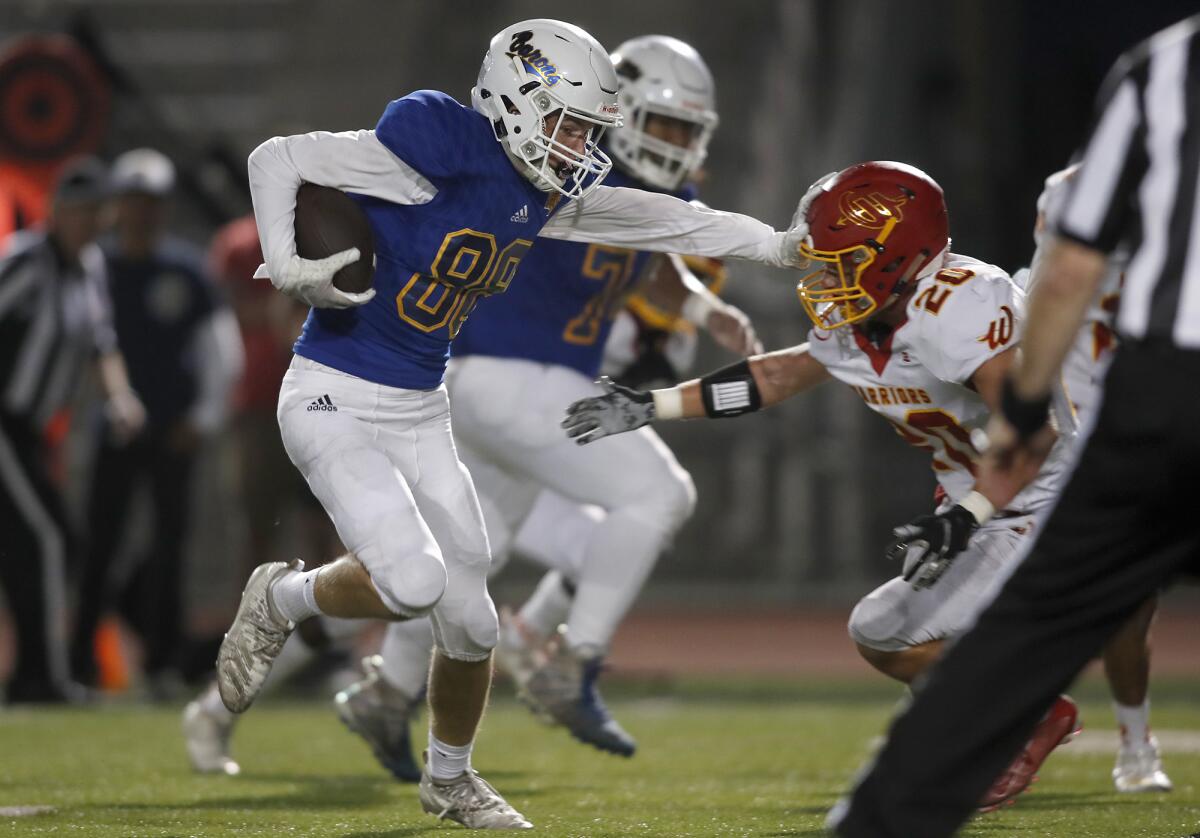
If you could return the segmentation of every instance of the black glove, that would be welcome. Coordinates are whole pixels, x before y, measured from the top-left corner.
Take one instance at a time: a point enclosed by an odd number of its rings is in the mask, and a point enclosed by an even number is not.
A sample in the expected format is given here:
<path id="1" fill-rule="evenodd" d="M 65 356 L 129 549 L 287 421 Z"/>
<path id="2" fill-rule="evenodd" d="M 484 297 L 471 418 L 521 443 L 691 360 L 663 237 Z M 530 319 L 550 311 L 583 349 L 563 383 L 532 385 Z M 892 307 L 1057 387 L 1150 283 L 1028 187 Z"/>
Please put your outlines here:
<path id="1" fill-rule="evenodd" d="M 891 560 L 902 559 L 902 577 L 918 590 L 930 587 L 940 579 L 955 558 L 967 545 L 972 534 L 979 525 L 973 513 L 957 503 L 944 512 L 920 516 L 907 524 L 894 528 L 894 538 L 886 548 L 886 557 Z"/>
<path id="2" fill-rule="evenodd" d="M 577 444 L 583 445 L 609 435 L 630 431 L 645 425 L 653 420 L 655 414 L 653 397 L 649 392 L 631 389 L 615 383 L 605 375 L 598 382 L 605 394 L 577 400 L 567 408 L 567 414 L 561 424 L 569 436 L 576 439 Z"/>

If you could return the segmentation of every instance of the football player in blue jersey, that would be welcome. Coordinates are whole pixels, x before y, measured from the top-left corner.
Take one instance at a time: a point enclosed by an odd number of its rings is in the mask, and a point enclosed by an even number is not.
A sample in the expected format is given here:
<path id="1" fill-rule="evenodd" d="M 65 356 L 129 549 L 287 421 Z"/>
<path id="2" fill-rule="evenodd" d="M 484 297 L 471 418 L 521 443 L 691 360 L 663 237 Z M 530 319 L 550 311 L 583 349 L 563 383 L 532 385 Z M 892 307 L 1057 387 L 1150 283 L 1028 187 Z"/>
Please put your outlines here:
<path id="1" fill-rule="evenodd" d="M 594 454 L 564 438 L 558 425 L 565 406 L 584 394 L 593 394 L 612 321 L 635 285 L 677 315 L 681 309 L 731 351 L 745 356 L 761 348 L 745 315 L 718 299 L 675 258 L 601 243 L 541 242 L 526 256 L 508 293 L 480 306 L 455 339 L 447 382 L 454 413 L 454 438 L 478 490 L 493 554 L 493 573 L 506 561 L 518 530 L 524 533 L 520 552 L 552 568 L 520 616 L 502 616 L 496 665 L 513 678 L 521 695 L 543 716 L 567 727 L 578 739 L 610 752 L 631 757 L 637 745 L 604 708 L 595 681 L 615 630 L 636 597 L 662 549 L 691 514 L 695 498 L 691 479 L 654 432 L 620 437 L 618 445 Z M 695 190 L 688 182 L 702 163 L 717 118 L 713 77 L 695 49 L 674 38 L 647 35 L 622 44 L 612 56 L 620 86 L 618 101 L 627 123 L 613 129 L 606 147 L 617 163 L 605 183 L 692 198 Z M 337 696 L 338 712 L 397 776 L 413 775 L 396 767 L 412 761 L 398 721 L 411 713 L 426 679 L 433 639 L 428 625 L 413 621 L 390 626 L 380 659 L 367 661 L 367 677 Z M 526 524 L 540 495 L 550 493 L 564 499 L 553 508 L 557 519 L 531 533 Z"/>
<path id="2" fill-rule="evenodd" d="M 266 262 L 263 272 L 278 289 L 313 306 L 281 389 L 278 416 L 286 449 L 333 521 L 349 554 L 308 573 L 297 563 L 265 563 L 252 574 L 217 659 L 220 699 L 235 713 L 249 708 L 295 622 L 314 615 L 402 620 L 431 615 L 436 646 L 428 688 L 431 721 L 428 756 L 418 791 L 424 811 L 477 828 L 527 828 L 530 824 L 470 767 L 471 746 L 487 698 L 499 623 L 485 584 L 491 552 L 471 477 L 460 461 L 450 431 L 449 403 L 442 380 L 451 342 L 480 298 L 506 290 L 538 237 L 667 252 L 750 259 L 781 267 L 800 265 L 799 245 L 808 231 L 801 223 L 782 233 L 753 218 L 701 208 L 669 195 L 599 184 L 612 163 L 597 145 L 604 129 L 620 123 L 616 74 L 604 49 L 582 29 L 559 21 L 533 20 L 511 25 L 492 38 L 468 109 L 444 93 L 422 90 L 389 103 L 375 129 L 274 138 L 253 151 L 249 163 L 251 190 Z M 354 295 L 333 287 L 333 274 L 360 256 L 355 248 L 315 261 L 296 254 L 293 227 L 296 192 L 303 181 L 336 188 L 351 194 L 370 218 L 377 255 L 373 289 Z M 504 414 L 520 397 L 508 392 L 493 407 Z"/>

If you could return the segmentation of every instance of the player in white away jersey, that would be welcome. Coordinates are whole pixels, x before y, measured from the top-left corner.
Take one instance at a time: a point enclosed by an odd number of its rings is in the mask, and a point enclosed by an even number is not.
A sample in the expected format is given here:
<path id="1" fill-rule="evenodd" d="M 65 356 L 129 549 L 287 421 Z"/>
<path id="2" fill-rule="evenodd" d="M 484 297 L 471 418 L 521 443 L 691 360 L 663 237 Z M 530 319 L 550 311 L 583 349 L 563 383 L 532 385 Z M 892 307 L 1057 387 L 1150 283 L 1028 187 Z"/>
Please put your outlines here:
<path id="1" fill-rule="evenodd" d="M 1069 466 L 1069 447 L 1046 437 L 1047 459 L 1022 471 L 1019 485 L 977 481 L 981 456 L 972 443 L 972 432 L 983 428 L 1000 403 L 1002 383 L 1018 341 L 1023 295 L 1001 268 L 949 252 L 947 212 L 940 187 L 922 171 L 900 163 L 874 162 L 856 165 L 814 184 L 799 209 L 811 232 L 802 248 L 815 270 L 800 281 L 799 295 L 814 324 L 808 343 L 753 358 L 674 388 L 642 392 L 606 383 L 607 394 L 575 403 L 562 424 L 582 444 L 659 419 L 735 416 L 780 402 L 832 378 L 848 384 L 910 443 L 928 451 L 944 498 L 938 511 L 897 529 L 890 553 L 903 559 L 903 574 L 862 598 L 850 618 L 849 631 L 863 657 L 881 672 L 909 684 L 938 658 L 946 641 L 965 630 L 1023 557 Z M 1043 721 L 1037 763 L 1076 728 L 1075 705 L 1063 696 Z M 998 804 L 1020 792 L 1007 786 L 984 803 Z M 1013 499 L 997 510 L 988 497 Z"/>
<path id="2" fill-rule="evenodd" d="M 1173 784 L 1162 768 L 1157 741 L 1150 731 L 1148 690 L 1150 666 L 1149 630 L 1157 607 L 1157 599 L 1150 599 L 1106 646 L 1103 656 L 1104 668 L 1114 700 L 1114 709 L 1120 731 L 1120 748 L 1112 774 L 1115 787 L 1120 792 L 1163 792 L 1172 790 Z M 1075 426 L 1080 431 L 1074 449 L 1077 453 L 1089 432 L 1102 395 L 1102 382 L 1118 343 L 1113 324 L 1123 280 L 1125 258 L 1113 258 L 1063 366 L 1063 384 L 1069 416 L 1060 418 L 1060 426 Z M 1044 217 L 1051 202 L 1061 199 L 1066 184 L 1078 169 L 1077 164 L 1047 177 L 1046 187 L 1038 201 L 1038 218 L 1033 235 L 1039 248 L 1034 257 L 1035 263 L 1040 257 Z M 1023 269 L 1014 274 L 1014 280 L 1025 292 L 1030 269 Z"/>

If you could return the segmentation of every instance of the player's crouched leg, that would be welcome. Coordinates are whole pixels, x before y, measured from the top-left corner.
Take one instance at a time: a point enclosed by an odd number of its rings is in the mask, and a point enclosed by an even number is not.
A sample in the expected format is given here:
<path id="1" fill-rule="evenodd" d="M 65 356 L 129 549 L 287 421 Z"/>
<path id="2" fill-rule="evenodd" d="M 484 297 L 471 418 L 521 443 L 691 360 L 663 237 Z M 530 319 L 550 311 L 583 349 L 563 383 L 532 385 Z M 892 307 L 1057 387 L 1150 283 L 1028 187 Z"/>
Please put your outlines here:
<path id="1" fill-rule="evenodd" d="M 863 659 L 883 674 L 906 683 L 911 682 L 929 662 L 929 652 L 937 652 L 938 641 L 919 643 L 909 630 L 911 612 L 909 606 L 910 587 L 902 579 L 894 579 L 878 588 L 859 601 L 852 612 L 848 625 L 848 631 Z"/>

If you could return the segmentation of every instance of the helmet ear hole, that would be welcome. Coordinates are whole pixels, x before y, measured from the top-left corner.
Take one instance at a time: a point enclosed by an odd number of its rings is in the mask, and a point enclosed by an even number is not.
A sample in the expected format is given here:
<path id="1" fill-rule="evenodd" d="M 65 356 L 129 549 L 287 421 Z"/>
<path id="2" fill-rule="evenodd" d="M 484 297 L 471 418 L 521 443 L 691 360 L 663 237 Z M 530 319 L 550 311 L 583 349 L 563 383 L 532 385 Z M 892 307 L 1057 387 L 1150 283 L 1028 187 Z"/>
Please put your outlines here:
<path id="1" fill-rule="evenodd" d="M 501 94 L 500 98 L 508 113 L 514 115 L 520 115 L 521 113 L 520 109 L 507 95 Z"/>
<path id="2" fill-rule="evenodd" d="M 615 73 L 620 77 L 632 81 L 637 81 L 643 74 L 641 69 L 633 62 L 627 59 L 623 59 L 618 61 L 615 66 Z"/>

